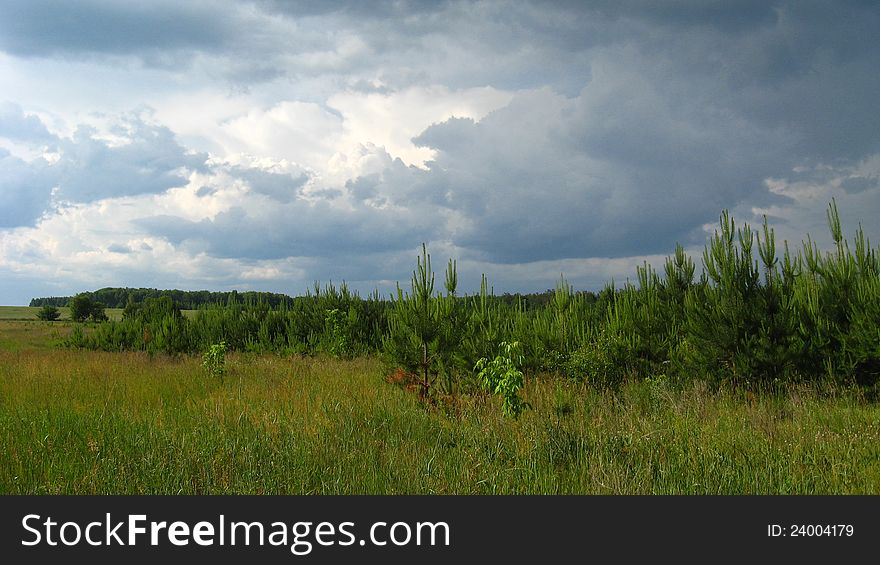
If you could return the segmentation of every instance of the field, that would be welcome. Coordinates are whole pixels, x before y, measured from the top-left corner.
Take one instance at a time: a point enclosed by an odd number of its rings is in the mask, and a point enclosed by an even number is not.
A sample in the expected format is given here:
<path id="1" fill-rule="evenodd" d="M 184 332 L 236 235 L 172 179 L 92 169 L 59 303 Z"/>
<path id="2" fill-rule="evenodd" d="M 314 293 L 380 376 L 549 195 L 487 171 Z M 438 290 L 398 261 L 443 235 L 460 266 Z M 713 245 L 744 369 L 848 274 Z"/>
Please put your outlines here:
<path id="1" fill-rule="evenodd" d="M 40 309 L 39 307 L 19 306 L 0 306 L 0 321 L 7 320 L 38 320 L 37 314 Z M 121 320 L 123 308 L 106 308 L 105 313 L 110 320 Z M 69 312 L 69 308 L 65 307 L 60 307 L 59 311 L 61 315 L 60 321 L 70 320 Z M 196 312 L 192 310 L 183 310 L 184 315 L 191 316 Z"/>
<path id="2" fill-rule="evenodd" d="M 625 384 L 618 392 L 601 391 L 573 381 L 539 374 L 528 378 L 521 396 L 532 405 L 517 420 L 501 416 L 498 397 L 471 394 L 426 405 L 412 392 L 388 382 L 379 361 L 366 357 L 342 361 L 321 356 L 233 353 L 227 357 L 228 370 L 222 381 L 204 374 L 199 357 L 60 349 L 51 344 L 71 330 L 69 324 L 0 320 L 0 494 L 160 494 L 233 493 L 311 494 L 506 494 L 511 493 L 652 494 L 880 494 L 880 405 L 865 400 L 857 390 L 790 386 L 784 393 L 754 395 L 710 388 L 698 381 L 678 390 L 653 380 Z"/>
<path id="3" fill-rule="evenodd" d="M 19 306 L 0 306 L 0 320 L 38 320 L 37 314 L 40 309 L 39 307 Z M 104 311 L 110 320 L 120 320 L 122 317 L 122 309 L 118 308 L 108 308 Z M 70 321 L 69 308 L 65 307 L 58 308 L 61 315 L 59 321 Z"/>

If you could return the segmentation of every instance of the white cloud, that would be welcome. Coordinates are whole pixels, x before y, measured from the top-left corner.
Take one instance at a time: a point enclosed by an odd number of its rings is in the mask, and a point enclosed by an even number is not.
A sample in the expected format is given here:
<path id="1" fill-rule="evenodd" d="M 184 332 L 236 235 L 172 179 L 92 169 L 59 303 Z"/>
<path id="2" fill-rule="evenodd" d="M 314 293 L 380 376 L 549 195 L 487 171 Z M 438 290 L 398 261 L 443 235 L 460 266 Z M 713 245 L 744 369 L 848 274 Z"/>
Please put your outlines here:
<path id="1" fill-rule="evenodd" d="M 221 125 L 221 129 L 226 137 L 221 141 L 227 154 L 248 153 L 280 160 L 285 159 L 313 168 L 321 168 L 335 151 L 336 143 L 343 129 L 339 117 L 315 103 L 283 101 L 267 109 L 251 109 L 245 115 L 230 119 Z"/>
<path id="2" fill-rule="evenodd" d="M 328 101 L 328 106 L 340 112 L 343 118 L 344 133 L 339 146 L 344 154 L 352 153 L 343 149 L 369 143 L 383 148 L 394 158 L 399 158 L 407 165 L 422 166 L 435 155 L 431 148 L 414 146 L 412 140 L 432 124 L 443 122 L 452 117 L 469 118 L 478 121 L 490 112 L 508 104 L 514 94 L 489 87 L 454 90 L 438 85 L 424 87 L 412 87 L 392 93 L 347 91 L 331 96 Z"/>

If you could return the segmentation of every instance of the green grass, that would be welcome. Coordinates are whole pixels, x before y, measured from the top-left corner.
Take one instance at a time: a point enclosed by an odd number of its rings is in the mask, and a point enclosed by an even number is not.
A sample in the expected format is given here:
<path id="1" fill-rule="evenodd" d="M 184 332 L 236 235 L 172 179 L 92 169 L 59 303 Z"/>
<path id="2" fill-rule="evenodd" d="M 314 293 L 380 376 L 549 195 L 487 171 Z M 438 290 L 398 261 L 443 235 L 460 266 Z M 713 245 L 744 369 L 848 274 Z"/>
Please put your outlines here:
<path id="1" fill-rule="evenodd" d="M 21 321 L 28 320 L 38 320 L 37 314 L 41 308 L 40 307 L 18 306 L 0 306 L 0 321 L 13 320 Z M 110 320 L 121 320 L 123 308 L 106 308 L 105 312 Z M 69 307 L 60 307 L 59 310 L 61 317 L 58 321 L 70 321 Z M 182 310 L 184 315 L 190 317 L 195 316 L 196 310 Z"/>
<path id="2" fill-rule="evenodd" d="M 38 320 L 37 313 L 40 311 L 41 307 L 17 306 L 0 306 L 0 320 Z M 111 320 L 118 320 L 122 318 L 122 313 L 123 309 L 117 308 L 108 308 L 104 311 Z M 58 308 L 61 315 L 59 321 L 70 321 L 69 309 L 67 306 Z"/>
<path id="3" fill-rule="evenodd" d="M 70 334 L 75 324 L 67 321 L 44 322 L 35 320 L 29 321 L 0 319 L 0 351 L 12 352 L 27 351 L 38 351 L 49 352 Z"/>
<path id="4" fill-rule="evenodd" d="M 529 379 L 523 395 L 534 407 L 516 421 L 501 416 L 498 398 L 470 395 L 436 406 L 424 406 L 413 393 L 385 382 L 381 365 L 374 359 L 283 358 L 278 356 L 229 355 L 223 382 L 205 376 L 199 358 L 49 349 L 45 344 L 54 324 L 34 322 L 1 322 L 0 343 L 17 343 L 18 347 L 0 347 L 0 493 L 160 493 L 387 494 L 410 493 L 504 494 L 508 493 L 803 494 L 880 493 L 880 408 L 853 393 L 821 394 L 806 388 L 751 399 L 698 386 L 676 391 L 648 383 L 631 384 L 614 395 L 550 377 Z"/>
<path id="5" fill-rule="evenodd" d="M 0 306 L 0 320 L 35 320 L 38 319 L 36 315 L 40 308 L 21 306 Z"/>

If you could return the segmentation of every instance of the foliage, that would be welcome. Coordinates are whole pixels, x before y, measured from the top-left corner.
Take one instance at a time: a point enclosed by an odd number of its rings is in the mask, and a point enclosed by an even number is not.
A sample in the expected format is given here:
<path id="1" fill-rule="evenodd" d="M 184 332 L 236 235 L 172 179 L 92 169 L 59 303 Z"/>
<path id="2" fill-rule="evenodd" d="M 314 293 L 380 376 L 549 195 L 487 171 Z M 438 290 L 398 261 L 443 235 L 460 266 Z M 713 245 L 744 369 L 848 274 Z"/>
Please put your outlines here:
<path id="1" fill-rule="evenodd" d="M 478 380 L 483 388 L 494 394 L 499 395 L 502 399 L 502 413 L 506 416 L 518 418 L 522 411 L 531 405 L 522 400 L 519 394 L 524 384 L 524 375 L 520 368 L 523 362 L 523 356 L 521 352 L 521 345 L 517 342 L 501 342 L 500 352 L 494 359 L 480 358 L 473 369 L 478 373 Z"/>
<path id="2" fill-rule="evenodd" d="M 792 359 L 789 297 L 782 291 L 788 282 L 778 273 L 774 238 L 765 221 L 763 238 L 757 236 L 747 224 L 739 228 L 726 211 L 721 217 L 721 231 L 714 234 L 703 254 L 705 273 L 698 288 L 687 296 L 685 303 L 688 338 L 694 346 L 693 353 L 694 367 L 712 379 L 727 380 L 735 384 L 770 384 L 784 379 L 789 375 Z M 755 241 L 763 265 L 765 282 L 761 285 L 761 270 L 753 255 Z M 793 276 L 786 271 L 785 277 Z"/>
<path id="3" fill-rule="evenodd" d="M 583 381 L 598 388 L 607 388 L 616 389 L 623 383 L 627 375 L 626 363 L 623 361 L 624 353 L 615 336 L 603 330 L 596 340 L 585 344 L 571 354 L 563 366 L 563 373 L 576 380 Z"/>
<path id="4" fill-rule="evenodd" d="M 44 305 L 37 313 L 37 318 L 44 321 L 53 321 L 57 320 L 60 316 L 60 312 L 56 306 L 50 305 Z"/>
<path id="5" fill-rule="evenodd" d="M 179 304 L 174 301 L 170 297 L 166 296 L 155 298 L 147 298 L 142 302 L 136 302 L 131 295 L 123 311 L 123 319 L 137 319 L 143 322 L 155 322 L 167 316 L 175 318 L 182 318 L 182 313 Z"/>
<path id="6" fill-rule="evenodd" d="M 397 295 L 389 321 L 388 333 L 382 346 L 390 363 L 420 376 L 420 397 L 424 399 L 429 396 L 439 376 L 448 393 L 454 392 L 455 380 L 462 360 L 458 350 L 463 340 L 463 316 L 456 298 L 457 280 L 456 264 L 451 260 L 447 267 L 445 282 L 446 296 L 435 296 L 434 291 L 435 276 L 431 266 L 431 259 L 423 243 L 421 257 L 417 257 L 417 266 L 413 273 L 411 281 L 411 291 L 408 295 L 397 285 Z"/>
<path id="7" fill-rule="evenodd" d="M 854 238 L 854 250 L 850 249 L 848 242 L 844 239 L 836 204 L 833 200 L 827 212 L 829 226 L 836 249 L 823 255 L 809 238 L 803 245 L 802 259 L 798 264 L 800 274 L 792 284 L 796 319 L 795 343 L 798 355 L 798 368 L 803 371 L 820 370 L 827 377 L 840 382 L 851 380 L 871 386 L 877 383 L 880 369 L 880 312 L 877 305 L 880 300 L 880 262 L 877 251 L 872 249 L 860 226 Z"/>
<path id="8" fill-rule="evenodd" d="M 325 322 L 329 339 L 329 344 L 328 349 L 330 354 L 335 357 L 340 357 L 344 355 L 349 348 L 348 340 L 346 334 L 343 320 L 339 308 L 326 310 Z"/>
<path id="9" fill-rule="evenodd" d="M 222 341 L 216 344 L 211 345 L 203 355 L 202 365 L 206 373 L 212 377 L 218 379 L 222 382 L 224 376 L 226 372 L 225 355 L 227 350 L 225 341 Z"/>
<path id="10" fill-rule="evenodd" d="M 104 311 L 104 305 L 94 300 L 86 294 L 82 293 L 76 295 L 71 299 L 69 304 L 70 310 L 70 316 L 73 321 L 79 322 L 83 322 L 87 319 L 97 322 L 105 321 L 108 319 Z"/>
<path id="11" fill-rule="evenodd" d="M 142 303 L 149 299 L 168 298 L 185 309 L 193 310 L 213 304 L 227 304 L 230 300 L 249 301 L 261 301 L 276 307 L 291 301 L 291 297 L 283 294 L 250 291 L 242 292 L 234 291 L 224 292 L 173 290 L 162 290 L 150 288 L 120 288 L 110 287 L 83 293 L 92 300 L 100 302 L 109 308 L 124 308 L 130 303 Z M 35 298 L 31 299 L 30 306 L 38 307 L 48 304 L 60 307 L 68 306 L 73 297 L 65 296 Z"/>
<path id="12" fill-rule="evenodd" d="M 70 313 L 70 317 L 73 321 L 82 322 L 86 320 L 91 313 L 92 307 L 92 300 L 86 295 L 82 294 L 78 294 L 69 301 Z"/>

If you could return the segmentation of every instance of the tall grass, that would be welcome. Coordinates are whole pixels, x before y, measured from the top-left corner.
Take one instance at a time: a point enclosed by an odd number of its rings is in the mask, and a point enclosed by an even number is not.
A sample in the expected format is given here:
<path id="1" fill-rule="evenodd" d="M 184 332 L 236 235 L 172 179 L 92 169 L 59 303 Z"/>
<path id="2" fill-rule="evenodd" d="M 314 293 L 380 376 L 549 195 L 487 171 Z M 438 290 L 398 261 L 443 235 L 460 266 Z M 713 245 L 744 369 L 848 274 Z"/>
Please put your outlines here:
<path id="1" fill-rule="evenodd" d="M 206 377 L 196 357 L 151 357 L 142 353 L 110 353 L 72 350 L 0 352 L 0 493 L 213 493 L 338 494 L 374 493 L 501 494 L 509 493 L 806 494 L 880 493 L 880 408 L 851 391 L 819 392 L 809 387 L 793 388 L 784 393 L 754 397 L 710 389 L 699 383 L 676 392 L 661 381 L 627 383 L 616 392 L 598 390 L 581 383 L 550 378 L 530 378 L 522 394 L 534 407 L 515 421 L 501 416 L 496 397 L 473 395 L 434 405 L 420 402 L 417 395 L 385 381 L 381 363 L 373 359 L 285 358 L 274 355 L 234 354 L 228 358 L 229 371 L 223 382 Z"/>

